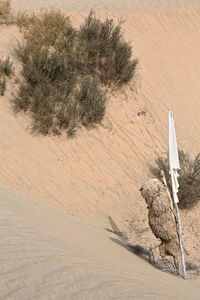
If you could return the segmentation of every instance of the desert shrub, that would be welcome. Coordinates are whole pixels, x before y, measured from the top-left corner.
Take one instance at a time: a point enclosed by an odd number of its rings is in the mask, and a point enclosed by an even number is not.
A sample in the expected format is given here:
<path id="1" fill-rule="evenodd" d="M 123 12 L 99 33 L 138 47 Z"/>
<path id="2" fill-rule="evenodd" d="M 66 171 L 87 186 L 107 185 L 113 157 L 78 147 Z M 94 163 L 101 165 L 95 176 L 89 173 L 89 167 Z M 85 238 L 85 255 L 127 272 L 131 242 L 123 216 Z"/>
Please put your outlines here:
<path id="1" fill-rule="evenodd" d="M 22 111 L 27 112 L 32 116 L 32 127 L 33 131 L 43 134 L 59 132 L 64 129 L 69 136 L 73 136 L 78 128 L 82 125 L 88 128 L 98 125 L 104 117 L 107 99 L 105 86 L 113 84 L 121 85 L 128 82 L 134 74 L 137 61 L 131 60 L 131 46 L 123 41 L 120 26 L 115 27 L 112 20 L 107 20 L 103 23 L 96 19 L 93 13 L 90 13 L 83 26 L 78 29 L 73 28 L 68 17 L 62 14 L 58 11 L 50 11 L 34 17 L 34 22 L 30 25 L 28 21 L 23 21 L 27 26 L 25 33 L 25 42 L 21 44 L 15 49 L 17 56 L 21 62 L 23 67 L 23 80 L 20 85 L 18 93 L 12 101 L 16 112 Z M 91 29 L 85 25 L 91 22 L 100 24 L 101 30 L 101 38 L 99 41 L 94 39 L 94 46 L 92 41 L 89 37 L 93 32 L 93 24 Z M 126 58 L 124 63 L 121 62 L 121 69 L 122 73 L 120 76 L 120 68 L 117 72 L 120 54 L 116 54 L 118 50 L 127 48 L 128 50 L 121 51 Z M 99 64 L 94 66 L 94 56 L 99 57 Z M 131 70 L 125 77 L 125 71 Z M 109 67 L 113 70 L 109 70 L 108 65 L 110 59 L 110 63 Z M 110 45 L 115 45 L 117 50 L 114 50 L 114 46 Z M 101 46 L 104 40 L 105 45 Z M 118 45 L 122 45 L 120 49 Z"/>
<path id="2" fill-rule="evenodd" d="M 180 185 L 178 194 L 179 200 L 179 207 L 184 209 L 188 209 L 194 207 L 200 200 L 200 153 L 198 153 L 194 159 L 191 159 L 188 153 L 186 153 L 182 150 L 179 150 L 179 156 L 180 166 L 179 175 L 180 175 L 178 180 Z M 169 172 L 169 163 L 167 157 L 158 157 L 156 160 L 156 167 L 152 167 L 151 170 L 152 174 L 158 178 L 160 178 L 160 170 L 163 170 L 165 174 L 167 183 L 170 188 L 171 193 L 171 180 Z"/>
<path id="3" fill-rule="evenodd" d="M 2 59 L 1 57 L 0 62 L 0 74 L 4 75 L 8 77 L 10 77 L 13 73 L 13 64 L 8 56 L 6 59 Z"/>

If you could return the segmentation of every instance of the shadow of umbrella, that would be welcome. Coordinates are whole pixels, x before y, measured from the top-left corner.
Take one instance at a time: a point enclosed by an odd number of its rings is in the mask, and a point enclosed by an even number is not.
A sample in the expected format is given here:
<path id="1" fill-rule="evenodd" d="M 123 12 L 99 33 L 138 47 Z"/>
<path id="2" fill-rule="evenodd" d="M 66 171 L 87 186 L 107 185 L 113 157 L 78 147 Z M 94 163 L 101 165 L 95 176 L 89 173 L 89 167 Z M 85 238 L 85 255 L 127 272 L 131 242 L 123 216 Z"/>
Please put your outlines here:
<path id="1" fill-rule="evenodd" d="M 118 236 L 121 241 L 126 242 L 128 241 L 128 239 L 127 235 L 123 232 L 121 231 L 112 218 L 113 217 L 108 216 L 108 220 L 110 224 L 111 228 L 112 229 L 106 228 L 105 229 L 105 230 L 114 234 Z"/>

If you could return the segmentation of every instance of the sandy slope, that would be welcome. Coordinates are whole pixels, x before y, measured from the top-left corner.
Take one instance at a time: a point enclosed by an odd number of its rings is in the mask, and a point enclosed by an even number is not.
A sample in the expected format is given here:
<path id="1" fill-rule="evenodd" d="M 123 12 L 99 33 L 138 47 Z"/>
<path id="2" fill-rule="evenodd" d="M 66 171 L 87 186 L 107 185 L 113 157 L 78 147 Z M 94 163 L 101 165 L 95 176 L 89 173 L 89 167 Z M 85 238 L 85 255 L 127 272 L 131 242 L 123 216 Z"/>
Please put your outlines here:
<path id="1" fill-rule="evenodd" d="M 27 10 L 29 9 L 34 10 L 38 10 L 41 8 L 52 8 L 61 9 L 65 11 L 86 11 L 88 12 L 91 8 L 97 11 L 127 11 L 132 12 L 141 11 L 156 10 L 159 8 L 168 8 L 176 6 L 181 6 L 185 5 L 198 4 L 200 1 L 198 0 L 128 0 L 124 1 L 120 0 L 111 0 L 107 1 L 103 0 L 80 0 L 82 1 L 74 0 L 67 0 L 69 1 L 61 0 L 54 1 L 50 0 L 36 0 L 32 1 L 20 0 L 14 0 L 12 1 L 14 9 L 19 10 Z"/>
<path id="2" fill-rule="evenodd" d="M 101 286 L 102 278 L 106 278 L 101 289 L 102 294 L 96 294 L 91 299 L 106 299 L 107 291 L 112 291 L 108 299 L 124 299 L 123 295 L 119 291 L 131 296 L 135 290 L 142 295 L 134 299 L 182 299 L 190 294 L 190 287 L 197 287 L 197 282 L 187 284 L 185 292 L 184 287 L 176 290 L 177 281 L 172 277 L 157 271 L 123 249 L 107 240 L 103 233 L 67 218 L 67 215 L 75 216 L 83 222 L 102 227 L 110 227 L 109 215 L 121 230 L 125 230 L 131 242 L 146 247 L 157 243 L 147 226 L 146 208 L 140 196 L 139 189 L 144 180 L 148 177 L 148 165 L 153 162 L 156 155 L 165 152 L 167 148 L 166 139 L 167 110 L 174 110 L 179 144 L 193 154 L 199 151 L 200 136 L 199 131 L 200 126 L 199 111 L 200 77 L 199 39 L 200 5 L 192 8 L 171 9 L 154 12 L 126 13 L 102 13 L 102 17 L 111 16 L 116 20 L 121 16 L 127 20 L 124 26 L 125 34 L 132 43 L 140 63 L 137 76 L 137 94 L 133 92 L 134 82 L 120 94 L 111 97 L 103 126 L 88 132 L 84 130 L 73 140 L 53 137 L 33 137 L 29 131 L 29 121 L 23 116 L 14 116 L 11 112 L 9 100 L 16 87 L 15 81 L 9 82 L 6 95 L 0 98 L 0 186 L 25 197 L 27 202 L 34 201 L 33 207 L 20 199 L 10 196 L 4 191 L 1 197 L 3 220 L 5 220 L 5 237 L 4 246 L 9 255 L 3 261 L 5 272 L 1 279 L 7 280 L 7 291 L 4 283 L 1 288 L 5 294 L 14 289 L 20 296 L 9 294 L 14 299 L 25 299 L 20 280 L 17 263 L 22 259 L 22 267 L 27 265 L 31 268 L 36 265 L 33 274 L 25 267 L 20 278 L 27 278 L 23 286 L 34 287 L 28 292 L 38 299 L 63 299 L 63 295 L 70 290 L 66 286 L 72 272 L 78 281 L 78 262 L 84 261 L 81 276 L 80 291 L 84 284 L 91 288 L 89 295 L 99 292 L 92 288 L 98 281 Z M 199 248 L 200 225 L 197 208 L 187 214 L 183 214 L 184 238 L 186 246 L 190 253 L 189 259 L 200 265 Z M 0 26 L 0 56 L 11 55 L 14 60 L 12 47 L 21 36 L 19 30 L 13 26 Z M 58 280 L 58 288 L 54 287 L 51 298 L 50 289 L 54 276 L 49 275 L 59 263 L 60 268 L 69 265 L 71 253 L 77 253 L 74 265 L 70 269 L 57 272 Z M 89 240 L 95 240 L 93 252 L 97 271 L 93 283 L 88 283 L 94 266 L 88 259 L 90 253 Z M 36 249 L 46 263 L 38 264 L 33 254 Z M 85 14 L 73 14 L 73 22 L 78 25 Z M 13 1 L 14 7 L 25 8 L 23 1 Z M 117 279 L 121 267 L 126 275 L 120 276 L 120 285 Z M 79 298 L 90 299 L 86 290 Z M 146 110 L 146 116 L 137 116 L 141 109 Z M 49 250 L 56 259 L 51 262 L 48 257 Z M 149 293 L 145 296 L 142 287 L 144 282 Z M 36 241 L 36 246 L 29 244 L 28 239 Z M 100 10 L 107 10 L 105 0 Z M 15 64 L 16 72 L 20 72 L 20 66 Z M 101 265 L 98 258 L 103 250 Z M 112 265 L 105 257 L 112 257 Z M 171 298 L 168 293 L 170 285 L 172 290 Z M 72 292 L 78 291 L 78 283 Z M 70 249 L 66 258 L 62 256 Z M 113 265 L 117 267 L 112 275 Z M 37 297 L 35 293 L 35 289 L 39 289 Z M 59 0 L 58 5 L 65 5 Z M 40 276 L 37 282 L 37 275 L 41 272 Z M 161 281 L 157 283 L 158 274 Z M 102 243 L 101 252 L 98 246 Z M 33 1 L 34 5 L 38 5 L 37 1 Z M 88 253 L 85 260 L 84 252 Z M 9 243 L 9 236 L 13 242 Z"/>
<path id="3" fill-rule="evenodd" d="M 161 300 L 178 299 L 185 300 L 190 299 L 199 300 L 200 287 L 197 282 L 186 281 L 161 272 L 151 266 L 122 247 L 112 242 L 102 231 L 78 222 L 62 213 L 56 213 L 51 209 L 42 210 L 35 205 L 5 190 L 0 190 L 0 216 L 1 224 L 0 229 L 1 241 L 0 254 L 1 258 L 0 265 L 1 270 L 0 279 L 0 288 L 1 294 L 0 299 L 49 299 L 92 299 L 144 299 Z"/>

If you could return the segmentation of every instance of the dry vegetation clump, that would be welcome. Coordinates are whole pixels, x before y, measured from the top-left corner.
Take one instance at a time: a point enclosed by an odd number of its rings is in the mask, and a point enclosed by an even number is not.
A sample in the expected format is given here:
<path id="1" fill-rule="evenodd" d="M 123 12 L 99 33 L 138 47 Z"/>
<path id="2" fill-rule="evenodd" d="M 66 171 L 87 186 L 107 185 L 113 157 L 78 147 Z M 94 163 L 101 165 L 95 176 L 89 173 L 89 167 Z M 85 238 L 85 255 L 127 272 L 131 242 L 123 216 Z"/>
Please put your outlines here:
<path id="1" fill-rule="evenodd" d="M 6 88 L 6 77 L 10 77 L 13 73 L 13 64 L 8 56 L 6 59 L 1 58 L 0 61 L 0 96 L 4 95 Z"/>
<path id="2" fill-rule="evenodd" d="M 30 16 L 34 19 L 31 25 L 26 14 L 22 23 L 28 24 L 25 31 L 25 42 L 17 47 L 16 53 L 22 64 L 23 68 L 22 74 L 24 78 L 20 85 L 18 94 L 13 100 L 15 112 L 22 111 L 31 113 L 33 122 L 32 127 L 33 131 L 44 134 L 66 130 L 68 135 L 72 136 L 80 125 L 87 127 L 92 127 L 101 122 L 104 117 L 107 99 L 106 94 L 106 86 L 120 86 L 128 82 L 134 75 L 137 63 L 137 61 L 131 59 L 131 46 L 123 40 L 120 25 L 114 26 L 113 21 L 109 20 L 102 22 L 96 18 L 93 12 L 90 13 L 85 22 L 78 30 L 72 27 L 69 17 L 57 11 L 49 11 L 37 16 Z"/>
<path id="3" fill-rule="evenodd" d="M 195 206 L 200 200 L 200 153 L 198 153 L 194 159 L 191 159 L 188 154 L 183 151 L 184 150 L 179 150 L 179 154 L 180 166 L 181 168 L 179 172 L 180 177 L 179 178 L 179 185 L 180 185 L 178 194 L 179 200 L 179 207 L 183 209 L 189 209 Z M 160 170 L 163 170 L 165 174 L 168 186 L 169 186 L 171 190 L 171 181 L 169 171 L 169 163 L 167 157 L 158 157 L 156 160 L 156 167 L 151 167 L 151 171 L 158 179 L 160 176 Z"/>

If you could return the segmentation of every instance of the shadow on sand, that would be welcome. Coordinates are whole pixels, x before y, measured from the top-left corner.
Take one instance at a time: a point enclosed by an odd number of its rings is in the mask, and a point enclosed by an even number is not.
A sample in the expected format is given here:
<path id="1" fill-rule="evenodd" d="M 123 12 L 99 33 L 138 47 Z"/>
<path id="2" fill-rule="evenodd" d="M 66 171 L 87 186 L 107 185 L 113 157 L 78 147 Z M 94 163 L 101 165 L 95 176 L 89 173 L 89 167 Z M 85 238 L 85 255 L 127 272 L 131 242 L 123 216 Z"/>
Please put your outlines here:
<path id="1" fill-rule="evenodd" d="M 143 247 L 137 244 L 136 245 L 132 245 L 128 242 L 128 238 L 126 234 L 125 233 L 121 231 L 112 218 L 113 217 L 108 216 L 109 224 L 110 222 L 111 229 L 105 228 L 108 232 L 111 232 L 117 236 L 118 238 L 119 239 L 110 237 L 112 238 L 109 238 L 114 242 L 125 248 L 129 251 L 135 254 L 141 258 L 146 261 L 151 262 L 151 258 L 152 254 L 150 250 L 147 250 Z"/>
<path id="2" fill-rule="evenodd" d="M 111 232 L 117 236 L 119 238 L 116 238 L 110 237 L 111 240 L 121 246 L 128 250 L 130 252 L 136 255 L 156 268 L 162 270 L 162 271 L 170 273 L 174 275 L 177 275 L 176 269 L 174 268 L 173 263 L 172 263 L 168 260 L 163 260 L 155 261 L 154 258 L 152 250 L 148 250 L 146 249 L 142 246 L 138 244 L 133 245 L 128 242 L 128 238 L 126 234 L 125 233 L 121 231 L 112 218 L 113 217 L 108 216 L 109 224 L 110 222 L 111 229 L 107 228 L 104 229 L 108 231 L 109 232 Z"/>

